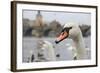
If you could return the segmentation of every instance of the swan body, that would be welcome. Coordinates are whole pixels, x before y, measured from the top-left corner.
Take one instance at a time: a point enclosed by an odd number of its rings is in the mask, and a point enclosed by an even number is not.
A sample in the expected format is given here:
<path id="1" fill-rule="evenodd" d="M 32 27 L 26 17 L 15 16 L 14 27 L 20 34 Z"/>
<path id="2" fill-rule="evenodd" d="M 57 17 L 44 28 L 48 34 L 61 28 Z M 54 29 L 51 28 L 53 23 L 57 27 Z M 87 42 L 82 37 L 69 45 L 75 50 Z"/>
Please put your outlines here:
<path id="1" fill-rule="evenodd" d="M 63 30 L 56 40 L 55 42 L 58 43 L 65 39 L 65 38 L 69 38 L 72 39 L 74 44 L 76 48 L 76 58 L 79 59 L 85 59 L 85 56 L 86 52 L 83 38 L 82 33 L 78 25 L 76 24 L 78 23 L 67 23 L 66 25 L 65 23 Z"/>
<path id="2" fill-rule="evenodd" d="M 48 60 L 53 61 L 57 60 L 56 59 L 55 53 L 54 50 L 53 44 L 48 41 L 44 41 L 45 44 L 43 44 L 43 48 L 47 49 L 48 53 Z"/>
<path id="3" fill-rule="evenodd" d="M 41 50 L 45 51 L 43 52 L 44 56 L 46 59 L 46 60 L 51 61 L 55 61 L 56 59 L 56 58 L 54 50 L 53 44 L 48 41 L 44 40 L 42 41 L 43 43 L 41 46 Z M 46 50 L 47 53 L 45 53 Z"/>

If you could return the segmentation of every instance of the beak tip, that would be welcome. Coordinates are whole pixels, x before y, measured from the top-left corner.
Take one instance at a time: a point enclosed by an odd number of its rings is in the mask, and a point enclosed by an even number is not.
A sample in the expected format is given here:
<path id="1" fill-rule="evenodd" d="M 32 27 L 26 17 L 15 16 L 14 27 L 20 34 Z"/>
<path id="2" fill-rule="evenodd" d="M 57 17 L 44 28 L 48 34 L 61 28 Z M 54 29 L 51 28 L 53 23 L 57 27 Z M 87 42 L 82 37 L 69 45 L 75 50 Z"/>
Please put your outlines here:
<path id="1" fill-rule="evenodd" d="M 60 42 L 56 40 L 55 43 L 58 44 Z"/>

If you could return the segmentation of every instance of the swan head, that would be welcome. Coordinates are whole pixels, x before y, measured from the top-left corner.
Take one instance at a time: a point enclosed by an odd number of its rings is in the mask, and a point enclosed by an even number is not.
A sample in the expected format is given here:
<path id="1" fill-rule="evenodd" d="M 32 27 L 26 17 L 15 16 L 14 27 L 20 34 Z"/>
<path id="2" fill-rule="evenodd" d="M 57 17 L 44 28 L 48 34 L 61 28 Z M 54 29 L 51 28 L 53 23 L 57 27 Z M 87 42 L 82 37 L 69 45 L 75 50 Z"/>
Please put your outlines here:
<path id="1" fill-rule="evenodd" d="M 66 24 L 65 24 L 61 32 L 57 38 L 55 42 L 56 44 L 67 38 L 71 38 L 72 40 L 76 40 L 80 33 L 81 33 L 80 29 L 78 25 L 74 23 L 68 23 Z"/>

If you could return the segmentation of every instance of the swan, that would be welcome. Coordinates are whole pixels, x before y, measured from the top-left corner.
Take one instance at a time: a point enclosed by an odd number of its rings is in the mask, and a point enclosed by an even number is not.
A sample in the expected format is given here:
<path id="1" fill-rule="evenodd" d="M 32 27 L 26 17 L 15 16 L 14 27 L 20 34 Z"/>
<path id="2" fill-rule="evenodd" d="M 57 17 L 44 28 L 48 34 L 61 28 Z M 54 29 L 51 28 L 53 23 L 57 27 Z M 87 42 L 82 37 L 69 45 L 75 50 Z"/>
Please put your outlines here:
<path id="1" fill-rule="evenodd" d="M 46 40 L 42 40 L 38 42 L 42 44 L 38 46 L 40 46 L 40 50 L 43 50 L 39 53 L 43 54 L 43 58 L 44 56 L 45 60 L 50 61 L 56 61 L 56 57 L 54 49 L 54 45 L 50 42 Z M 47 52 L 47 53 L 46 54 L 46 52 Z"/>
<path id="2" fill-rule="evenodd" d="M 48 54 L 48 58 L 46 58 L 50 61 L 56 61 L 56 58 L 54 48 L 53 44 L 50 42 L 45 40 L 43 45 L 42 48 L 43 49 L 47 49 Z"/>
<path id="3" fill-rule="evenodd" d="M 60 34 L 55 41 L 56 45 L 57 44 L 63 40 L 67 38 L 68 38 L 72 39 L 76 49 L 76 54 L 77 54 L 75 58 L 75 59 L 82 60 L 80 59 L 85 59 L 86 51 L 83 38 L 82 33 L 78 25 L 76 24 L 78 23 L 68 23 L 64 25 L 63 29 Z"/>

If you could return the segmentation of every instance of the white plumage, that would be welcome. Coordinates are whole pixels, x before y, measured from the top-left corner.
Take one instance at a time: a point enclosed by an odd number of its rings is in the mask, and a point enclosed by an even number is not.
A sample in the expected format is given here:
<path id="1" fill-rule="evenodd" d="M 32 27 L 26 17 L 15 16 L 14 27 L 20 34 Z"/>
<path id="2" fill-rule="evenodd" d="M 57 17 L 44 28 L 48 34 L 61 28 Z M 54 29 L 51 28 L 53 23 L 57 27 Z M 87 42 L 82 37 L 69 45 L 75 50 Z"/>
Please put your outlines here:
<path id="1" fill-rule="evenodd" d="M 85 59 L 86 56 L 85 55 L 86 55 L 86 49 L 85 49 L 84 40 L 83 39 L 82 33 L 78 25 L 77 25 L 77 23 L 68 23 L 64 25 L 64 28 L 63 29 L 65 29 L 66 28 L 66 30 L 62 32 L 63 34 L 61 34 L 61 36 L 57 38 L 56 43 L 58 43 L 59 41 L 62 41 L 62 39 L 66 39 L 63 37 L 63 35 L 66 37 L 65 34 L 67 35 L 67 37 L 73 40 L 73 42 L 75 47 L 74 47 L 76 49 L 75 52 L 73 51 L 75 56 L 76 55 L 76 57 L 77 59 Z M 71 28 L 70 27 L 71 27 Z M 68 29 L 67 28 L 68 28 Z M 69 28 L 70 28 L 70 29 Z M 67 33 L 67 34 L 66 33 Z M 62 38 L 63 37 L 63 38 Z M 61 39 L 60 38 L 61 38 Z M 58 40 L 59 39 L 59 40 Z"/>

